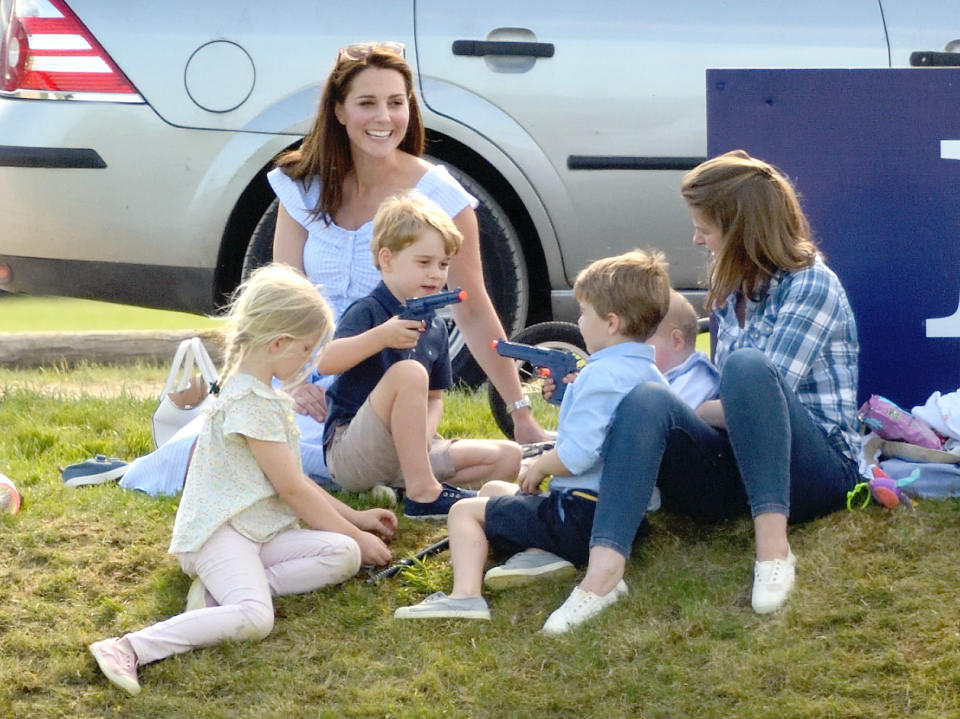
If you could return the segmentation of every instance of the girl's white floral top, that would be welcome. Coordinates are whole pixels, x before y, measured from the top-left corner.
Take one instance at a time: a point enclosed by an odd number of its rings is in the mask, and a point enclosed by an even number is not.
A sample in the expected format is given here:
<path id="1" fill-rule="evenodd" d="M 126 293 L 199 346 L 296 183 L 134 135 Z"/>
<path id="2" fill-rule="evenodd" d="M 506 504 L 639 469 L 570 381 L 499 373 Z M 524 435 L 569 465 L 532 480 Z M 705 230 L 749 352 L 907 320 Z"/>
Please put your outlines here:
<path id="1" fill-rule="evenodd" d="M 300 466 L 299 432 L 294 419 L 293 403 L 290 397 L 249 375 L 238 374 L 229 376 L 204 422 L 189 469 L 176 518 L 169 552 L 174 553 L 197 552 L 217 528 L 227 522 L 237 531 L 254 542 L 265 542 L 280 531 L 296 524 L 298 519 L 288 505 L 280 499 L 253 456 L 245 438 L 287 443 Z"/>

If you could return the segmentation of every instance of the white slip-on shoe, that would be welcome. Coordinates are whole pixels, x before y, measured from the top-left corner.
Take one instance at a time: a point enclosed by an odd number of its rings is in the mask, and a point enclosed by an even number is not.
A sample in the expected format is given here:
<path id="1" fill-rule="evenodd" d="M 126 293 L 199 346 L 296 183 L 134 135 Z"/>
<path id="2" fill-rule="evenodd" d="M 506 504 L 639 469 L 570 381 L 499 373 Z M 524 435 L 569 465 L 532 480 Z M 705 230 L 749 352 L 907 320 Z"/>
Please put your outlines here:
<path id="1" fill-rule="evenodd" d="M 559 635 L 592 618 L 609 606 L 628 594 L 628 588 L 622 578 L 613 589 L 605 595 L 599 595 L 581 590 L 579 586 L 574 588 L 571 594 L 563 604 L 549 616 L 542 629 L 543 633 L 550 635 Z"/>
<path id="2" fill-rule="evenodd" d="M 752 606 L 754 611 L 759 614 L 764 614 L 772 612 L 784 606 L 794 585 L 796 561 L 794 554 L 790 551 L 787 557 L 762 562 L 756 561 L 754 567 L 754 580 L 752 592 Z"/>

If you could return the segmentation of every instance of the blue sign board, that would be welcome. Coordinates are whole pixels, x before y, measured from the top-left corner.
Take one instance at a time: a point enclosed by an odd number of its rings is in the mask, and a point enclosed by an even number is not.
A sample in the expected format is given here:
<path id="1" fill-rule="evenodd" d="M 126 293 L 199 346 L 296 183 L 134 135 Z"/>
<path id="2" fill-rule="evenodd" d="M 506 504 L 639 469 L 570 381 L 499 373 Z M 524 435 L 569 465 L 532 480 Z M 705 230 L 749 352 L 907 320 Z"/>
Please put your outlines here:
<path id="1" fill-rule="evenodd" d="M 960 388 L 960 67 L 867 70 L 707 70 L 708 156 L 740 148 L 777 166 L 794 181 L 826 260 L 843 282 L 857 318 L 861 344 L 859 400 L 879 393 L 908 408 L 923 403 L 933 391 L 952 392 Z"/>

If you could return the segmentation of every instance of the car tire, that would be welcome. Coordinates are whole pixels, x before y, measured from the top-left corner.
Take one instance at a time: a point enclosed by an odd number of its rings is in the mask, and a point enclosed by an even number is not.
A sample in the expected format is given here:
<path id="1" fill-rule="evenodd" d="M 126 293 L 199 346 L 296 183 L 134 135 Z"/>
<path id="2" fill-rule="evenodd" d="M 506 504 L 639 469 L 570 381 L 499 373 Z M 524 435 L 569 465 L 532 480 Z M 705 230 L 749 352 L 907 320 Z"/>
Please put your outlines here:
<path id="1" fill-rule="evenodd" d="M 479 204 L 476 211 L 481 241 L 481 255 L 486 289 L 508 336 L 522 328 L 527 318 L 529 295 L 529 278 L 519 236 L 505 211 L 487 190 L 469 175 L 454 166 L 446 164 L 453 177 L 459 181 L 466 191 L 478 199 Z M 272 261 L 274 233 L 279 204 L 275 198 L 262 216 L 251 235 L 244 257 L 242 279 L 246 279 L 253 270 Z M 463 335 L 449 319 L 450 353 L 454 381 L 473 387 L 479 386 L 485 379 L 485 375 L 468 351 Z"/>
<path id="2" fill-rule="evenodd" d="M 480 203 L 476 209 L 485 286 L 506 333 L 510 336 L 525 326 L 528 313 L 530 290 L 528 272 L 520 237 L 508 215 L 490 192 L 468 173 L 446 162 L 442 162 L 453 177 Z M 467 349 L 462 333 L 450 322 L 450 355 L 455 380 L 471 387 L 477 387 L 487 378 Z M 438 162 L 435 158 L 426 157 L 429 161 Z"/>
<path id="3" fill-rule="evenodd" d="M 273 241 L 279 206 L 279 201 L 275 198 L 269 205 L 252 232 L 244 257 L 241 279 L 245 281 L 255 269 L 271 262 L 273 258 Z"/>
<path id="4" fill-rule="evenodd" d="M 577 357 L 580 366 L 586 363 L 587 353 L 585 343 L 577 325 L 572 323 L 551 321 L 532 325 L 519 332 L 511 338 L 512 342 L 537 346 L 552 349 L 558 349 L 572 353 Z M 545 424 L 544 417 L 540 414 L 549 406 L 539 396 L 541 392 L 539 379 L 534 368 L 529 363 L 517 360 L 516 364 L 521 386 L 534 404 L 534 412 L 541 424 Z M 488 399 L 492 415 L 496 423 L 505 436 L 513 438 L 513 422 L 506 410 L 505 402 L 492 385 L 488 385 Z"/>

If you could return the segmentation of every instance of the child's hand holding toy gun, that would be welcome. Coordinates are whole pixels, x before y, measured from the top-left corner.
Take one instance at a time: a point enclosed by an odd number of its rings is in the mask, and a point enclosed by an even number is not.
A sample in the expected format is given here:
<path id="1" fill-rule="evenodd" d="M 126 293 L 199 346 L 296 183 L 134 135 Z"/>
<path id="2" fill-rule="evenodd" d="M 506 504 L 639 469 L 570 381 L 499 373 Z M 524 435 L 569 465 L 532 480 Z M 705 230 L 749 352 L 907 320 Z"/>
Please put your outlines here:
<path id="1" fill-rule="evenodd" d="M 556 349 L 550 349 L 524 344 L 511 342 L 501 339 L 493 341 L 492 345 L 499 355 L 527 362 L 538 369 L 541 377 L 548 377 L 553 379 L 555 386 L 555 390 L 547 401 L 555 405 L 560 405 L 567 385 L 562 381 L 567 374 L 578 371 L 577 357 L 571 353 Z"/>

